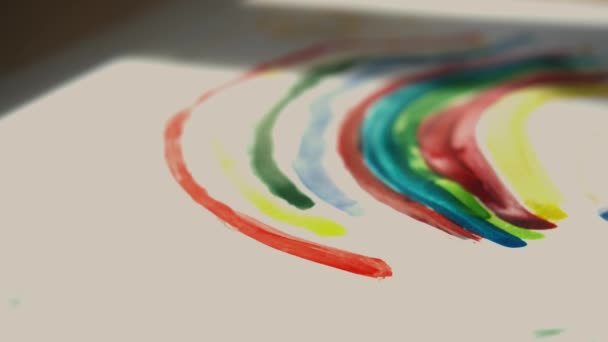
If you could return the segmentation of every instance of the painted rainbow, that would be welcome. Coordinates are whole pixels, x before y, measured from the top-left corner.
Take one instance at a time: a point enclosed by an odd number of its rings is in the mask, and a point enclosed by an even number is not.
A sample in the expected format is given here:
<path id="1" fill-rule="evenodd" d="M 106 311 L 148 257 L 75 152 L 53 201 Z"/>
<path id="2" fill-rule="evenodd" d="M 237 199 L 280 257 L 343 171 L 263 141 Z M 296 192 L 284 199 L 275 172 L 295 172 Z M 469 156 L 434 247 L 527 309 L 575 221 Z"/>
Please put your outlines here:
<path id="1" fill-rule="evenodd" d="M 452 36 L 340 41 L 316 45 L 259 65 L 238 78 L 202 95 L 194 105 L 170 118 L 165 130 L 165 157 L 172 175 L 193 200 L 242 233 L 271 247 L 302 258 L 365 276 L 380 278 L 392 276 L 392 269 L 383 260 L 320 244 L 292 236 L 235 209 L 211 195 L 193 176 L 184 157 L 181 140 L 185 126 L 196 108 L 197 115 L 213 115 L 204 111 L 207 102 L 216 95 L 256 81 L 267 75 L 298 68 L 299 76 L 291 86 L 276 94 L 276 101 L 261 115 L 254 132 L 245 172 L 255 175 L 259 183 L 253 184 L 244 177 L 236 159 L 217 139 L 212 142 L 218 164 L 231 184 L 260 212 L 273 220 L 304 229 L 320 236 L 341 236 L 348 228 L 332 219 L 306 213 L 320 201 L 345 214 L 355 217 L 365 214 L 365 207 L 336 183 L 323 160 L 331 147 L 324 139 L 331 127 L 337 127 L 335 147 L 345 169 L 358 186 L 380 203 L 459 238 L 479 241 L 483 239 L 511 248 L 526 246 L 526 241 L 543 238 L 542 231 L 553 228 L 568 215 L 561 206 L 562 195 L 537 159 L 524 127 L 532 112 L 543 104 L 556 99 L 608 95 L 607 73 L 596 59 L 573 48 L 530 48 L 530 37 L 523 35 L 487 40 L 477 34 L 466 33 Z M 304 112 L 308 122 L 291 165 L 300 185 L 276 162 L 273 132 L 279 119 L 292 103 L 310 93 L 325 81 L 342 77 L 333 90 L 314 97 Z M 369 84 L 379 84 L 343 113 L 338 113 L 331 107 L 336 98 Z M 599 216 L 608 220 L 608 210 L 597 203 Z M 478 128 L 483 120 L 485 133 L 480 135 Z"/>

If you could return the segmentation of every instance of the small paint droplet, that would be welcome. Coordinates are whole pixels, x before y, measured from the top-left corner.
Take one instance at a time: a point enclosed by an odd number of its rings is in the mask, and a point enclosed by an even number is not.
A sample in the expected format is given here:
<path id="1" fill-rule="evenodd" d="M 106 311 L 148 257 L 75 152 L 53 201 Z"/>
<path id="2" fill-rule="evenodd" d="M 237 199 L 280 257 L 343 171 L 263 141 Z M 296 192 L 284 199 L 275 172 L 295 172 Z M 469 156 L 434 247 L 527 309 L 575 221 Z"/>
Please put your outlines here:
<path id="1" fill-rule="evenodd" d="M 552 329 L 544 329 L 536 330 L 535 333 L 535 337 L 538 338 L 544 338 L 554 336 L 556 336 L 560 334 L 565 330 L 563 329 L 556 328 Z"/>

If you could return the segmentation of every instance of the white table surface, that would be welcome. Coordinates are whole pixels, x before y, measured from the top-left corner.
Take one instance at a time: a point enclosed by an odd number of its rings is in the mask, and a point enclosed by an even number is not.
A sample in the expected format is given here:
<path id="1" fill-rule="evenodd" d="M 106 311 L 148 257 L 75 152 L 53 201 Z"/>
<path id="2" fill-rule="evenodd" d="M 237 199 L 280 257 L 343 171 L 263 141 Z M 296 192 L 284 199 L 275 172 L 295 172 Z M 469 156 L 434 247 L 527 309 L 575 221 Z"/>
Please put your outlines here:
<path id="1" fill-rule="evenodd" d="M 538 294 L 536 306 L 515 311 L 517 302 L 495 312 L 491 289 L 472 301 L 448 295 L 442 282 L 450 282 L 474 274 L 473 270 L 453 270 L 441 276 L 420 266 L 411 270 L 411 276 L 426 274 L 432 283 L 404 276 L 392 282 L 363 279 L 285 255 L 228 230 L 194 204 L 175 183 L 164 164 L 162 133 L 167 119 L 205 90 L 256 62 L 325 35 L 344 35 L 338 25 L 335 32 L 318 30 L 310 36 L 305 24 L 294 31 L 301 36 L 296 41 L 267 31 L 255 21 L 303 13 L 314 22 L 314 3 L 268 2 L 225 3 L 209 8 L 197 2 L 180 1 L 161 12 L 150 13 L 1 80 L 0 156 L 3 160 L 0 181 L 0 341 L 21 342 L 48 341 L 76 342 L 93 341 L 327 341 L 446 341 L 445 337 L 471 341 L 533 341 L 532 330 L 567 326 L 569 322 L 559 314 L 533 318 L 541 306 L 584 310 L 588 301 L 559 297 L 560 285 L 548 295 Z M 362 17 L 368 31 L 382 20 L 388 33 L 397 29 L 426 31 L 434 20 L 459 26 L 496 25 L 509 29 L 527 26 L 538 29 L 602 35 L 602 27 L 608 28 L 608 8 L 600 4 L 551 1 L 470 2 L 404 1 L 336 2 L 330 6 L 333 14 Z M 467 321 L 468 310 L 489 312 L 486 322 Z M 549 341 L 572 341 L 573 336 L 590 337 L 583 323 L 573 335 L 554 338 Z M 440 269 L 446 265 L 427 251 L 418 257 L 431 257 L 425 267 Z M 544 269 L 557 284 L 566 277 L 557 266 Z M 590 314 L 586 321 L 591 330 L 598 327 L 605 318 Z M 580 285 L 581 291 L 599 291 L 603 283 Z M 437 294 L 426 297 L 428 310 L 410 310 L 423 307 L 425 290 Z M 484 279 L 490 288 L 507 279 Z M 588 248 L 601 248 L 600 240 Z"/>

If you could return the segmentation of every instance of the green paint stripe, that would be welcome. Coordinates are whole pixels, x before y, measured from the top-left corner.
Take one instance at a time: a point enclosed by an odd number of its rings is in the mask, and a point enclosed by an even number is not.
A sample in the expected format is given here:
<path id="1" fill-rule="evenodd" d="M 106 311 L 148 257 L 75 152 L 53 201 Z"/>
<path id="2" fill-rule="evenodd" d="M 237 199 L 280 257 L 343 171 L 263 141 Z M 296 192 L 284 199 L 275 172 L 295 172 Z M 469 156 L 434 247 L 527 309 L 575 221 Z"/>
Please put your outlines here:
<path id="1" fill-rule="evenodd" d="M 279 168 L 273 156 L 274 149 L 272 137 L 272 130 L 279 116 L 289 103 L 303 93 L 317 84 L 323 78 L 331 74 L 342 72 L 355 64 L 355 60 L 346 60 L 320 67 L 309 72 L 292 87 L 282 99 L 266 114 L 256 127 L 254 141 L 251 153 L 252 154 L 251 165 L 254 172 L 259 179 L 266 185 L 270 192 L 286 201 L 292 205 L 300 209 L 307 209 L 314 206 L 314 201 L 300 190 Z"/>
<path id="2" fill-rule="evenodd" d="M 480 217 L 511 234 L 522 239 L 535 240 L 544 238 L 544 234 L 516 226 L 498 217 L 486 208 L 478 199 L 457 183 L 445 178 L 431 170 L 424 160 L 421 153 L 417 138 L 417 133 L 421 124 L 427 117 L 438 113 L 454 104 L 506 80 L 511 79 L 534 72 L 541 72 L 556 69 L 555 65 L 539 64 L 526 66 L 491 79 L 472 81 L 461 81 L 451 82 L 430 92 L 403 110 L 393 127 L 393 139 L 396 143 L 400 152 L 404 154 L 405 159 L 412 171 L 422 178 L 433 183 L 449 192 L 456 198 L 468 209 L 470 214 Z M 556 68 L 564 68 L 559 63 Z"/>

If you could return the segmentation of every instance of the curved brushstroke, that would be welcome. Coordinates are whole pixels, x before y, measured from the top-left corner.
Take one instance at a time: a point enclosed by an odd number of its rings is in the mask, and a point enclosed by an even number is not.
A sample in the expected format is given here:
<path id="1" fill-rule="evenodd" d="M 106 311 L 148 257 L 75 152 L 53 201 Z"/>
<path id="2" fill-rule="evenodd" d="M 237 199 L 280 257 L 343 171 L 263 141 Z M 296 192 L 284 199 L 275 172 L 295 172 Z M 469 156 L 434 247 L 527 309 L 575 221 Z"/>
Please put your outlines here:
<path id="1" fill-rule="evenodd" d="M 391 268 L 382 260 L 314 243 L 288 235 L 277 230 L 250 217 L 233 210 L 227 205 L 211 197 L 205 189 L 195 181 L 184 160 L 180 141 L 182 136 L 183 128 L 190 115 L 190 111 L 183 111 L 174 116 L 168 123 L 165 132 L 165 157 L 170 170 L 175 179 L 194 201 L 240 232 L 258 241 L 278 250 L 322 264 L 365 276 L 380 278 L 392 276 Z"/>
<path id="2" fill-rule="evenodd" d="M 274 219 L 291 225 L 292 226 L 303 228 L 319 236 L 340 236 L 346 234 L 346 229 L 341 225 L 331 220 L 325 218 L 305 215 L 297 212 L 293 212 L 288 209 L 283 208 L 278 204 L 268 198 L 254 187 L 246 182 L 239 174 L 237 170 L 237 161 L 230 156 L 224 149 L 219 141 L 215 140 L 213 144 L 214 151 L 218 160 L 220 161 L 220 166 L 224 173 L 244 197 L 249 201 L 261 212 Z"/>
<path id="3" fill-rule="evenodd" d="M 310 109 L 312 113 L 310 123 L 303 135 L 296 159 L 293 163 L 293 168 L 296 173 L 304 185 L 313 193 L 318 197 L 334 207 L 347 213 L 353 216 L 361 215 L 363 211 L 360 205 L 354 200 L 348 197 L 332 180 L 324 169 L 322 162 L 324 154 L 324 147 L 323 134 L 331 119 L 331 111 L 329 103 L 333 93 L 322 97 L 311 104 Z"/>
<path id="4" fill-rule="evenodd" d="M 491 223 L 504 230 L 520 238 L 529 239 L 543 238 L 541 234 L 522 229 L 512 224 L 503 221 L 493 213 L 482 207 L 475 197 L 468 193 L 472 189 L 483 190 L 483 186 L 473 178 L 475 187 L 462 187 L 459 183 L 444 178 L 433 172 L 422 158 L 425 153 L 418 145 L 419 139 L 426 149 L 438 148 L 438 143 L 449 138 L 435 125 L 428 127 L 419 127 L 422 120 L 428 116 L 432 116 L 443 108 L 463 99 L 476 92 L 522 74 L 544 69 L 560 67 L 563 61 L 563 57 L 550 55 L 524 59 L 505 68 L 484 73 L 487 79 L 455 82 L 437 88 L 402 111 L 393 128 L 393 139 L 399 150 L 399 154 L 404 156 L 403 163 L 407 163 L 412 171 L 418 176 L 448 191 L 477 216 L 485 218 Z M 449 128 L 453 122 L 445 120 L 442 127 Z M 443 119 L 445 115 L 436 115 L 437 120 Z M 493 207 L 489 206 L 490 210 L 495 211 Z M 488 206 L 488 200 L 483 202 Z M 538 221 L 535 216 L 533 221 Z"/>
<path id="5" fill-rule="evenodd" d="M 476 94 L 480 91 L 521 75 L 555 69 L 566 69 L 574 62 L 559 55 L 549 55 L 517 60 L 500 66 L 493 70 L 478 70 L 483 74 L 475 80 L 465 79 L 456 80 L 440 86 L 402 111 L 393 128 L 393 137 L 401 158 L 399 162 L 408 164 L 411 170 L 419 176 L 445 189 L 467 206 L 471 212 L 481 217 L 486 217 L 496 225 L 518 234 L 527 232 L 521 231 L 516 227 L 499 219 L 500 218 L 518 226 L 537 229 L 552 228 L 553 224 L 531 214 L 515 200 L 509 201 L 507 206 L 499 206 L 512 196 L 506 191 L 499 194 L 487 194 L 493 189 L 486 189 L 481 181 L 465 173 L 469 177 L 453 178 L 449 182 L 433 172 L 444 168 L 454 167 L 438 158 L 438 150 L 450 139 L 441 129 L 451 129 L 455 123 L 452 117 L 444 114 L 434 115 L 451 103 Z M 476 199 L 469 197 L 468 191 L 478 197 L 497 217 L 480 206 Z M 435 125 L 420 126 L 421 122 L 428 116 L 433 117 Z M 426 154 L 418 147 L 418 141 L 425 144 Z M 461 107 L 457 105 L 449 108 L 446 112 L 455 111 Z M 449 151 L 447 158 L 455 155 L 455 151 Z M 423 155 L 430 163 L 432 170 L 423 159 Z M 428 156 L 428 151 L 432 151 L 434 159 Z M 514 215 L 504 215 L 509 211 L 514 212 Z"/>
<path id="6" fill-rule="evenodd" d="M 337 89 L 314 100 L 310 105 L 311 116 L 309 123 L 302 137 L 296 157 L 292 165 L 296 173 L 304 185 L 319 198 L 338 209 L 354 216 L 362 215 L 363 210 L 357 201 L 350 198 L 340 189 L 329 176 L 323 165 L 323 158 L 325 154 L 325 146 L 324 135 L 332 119 L 332 112 L 330 104 L 334 97 L 364 82 L 375 75 L 397 65 L 402 65 L 404 62 L 402 58 L 388 58 L 376 62 L 372 62 L 347 80 Z"/>
<path id="7" fill-rule="evenodd" d="M 189 110 L 203 103 L 216 94 L 245 81 L 252 79 L 265 72 L 278 68 L 286 67 L 319 58 L 331 53 L 345 48 L 352 49 L 362 46 L 379 46 L 388 45 L 394 47 L 395 43 L 405 43 L 400 40 L 376 40 L 372 41 L 360 40 L 345 41 L 340 44 L 333 43 L 316 45 L 279 58 L 273 61 L 259 65 L 243 75 L 200 96 L 192 108 L 181 112 L 172 117 L 167 124 L 164 137 L 165 149 L 165 159 L 173 177 L 193 200 L 216 216 L 242 233 L 260 242 L 278 250 L 315 262 L 357 274 L 377 278 L 383 278 L 392 276 L 392 270 L 383 260 L 354 253 L 300 239 L 281 232 L 248 216 L 234 210 L 224 203 L 210 196 L 204 188 L 194 180 L 184 160 L 180 142 L 185 124 L 191 114 Z M 439 44 L 449 47 L 478 40 L 478 35 L 465 34 L 438 38 L 421 37 L 419 40 L 413 39 L 405 42 L 409 44 L 419 42 L 421 46 Z M 471 234 L 464 232 L 464 236 L 476 237 Z"/>
<path id="8" fill-rule="evenodd" d="M 601 95 L 608 95 L 608 84 L 581 84 L 570 86 L 563 84 L 551 86 L 537 87 L 517 92 L 504 98 L 492 107 L 486 115 L 492 115 L 487 132 L 486 143 L 493 163 L 500 169 L 503 176 L 511 185 L 514 190 L 528 207 L 539 215 L 556 220 L 565 218 L 567 214 L 559 207 L 562 195 L 547 175 L 543 167 L 537 159 L 526 132 L 525 125 L 528 118 L 535 109 L 546 102 L 559 98 Z M 513 160 L 519 160 L 518 165 L 513 165 Z M 503 113 L 500 111 L 508 108 L 510 110 Z M 504 141 L 513 141 L 506 145 Z M 604 74 L 599 78 L 605 78 Z"/>
<path id="9" fill-rule="evenodd" d="M 412 56 L 402 56 L 382 58 L 367 64 L 360 70 L 346 80 L 337 89 L 314 100 L 310 105 L 311 116 L 309 124 L 302 137 L 298 152 L 292 166 L 303 184 L 313 193 L 328 204 L 353 216 L 361 215 L 363 210 L 356 200 L 351 199 L 343 192 L 339 188 L 329 176 L 323 165 L 323 159 L 325 152 L 325 147 L 324 135 L 332 119 L 331 102 L 337 96 L 392 68 L 409 64 L 415 64 L 423 65 L 435 62 L 435 57 L 410 55 Z"/>
<path id="10" fill-rule="evenodd" d="M 347 171 L 362 188 L 381 203 L 456 237 L 478 241 L 484 238 L 506 247 L 524 247 L 527 240 L 541 239 L 544 235 L 531 229 L 555 228 L 553 221 L 565 216 L 559 205 L 559 196 L 538 162 L 523 128 L 532 111 L 545 102 L 555 98 L 608 94 L 607 74 L 587 67 L 590 61 L 564 50 L 541 54 L 501 56 L 497 54 L 521 44 L 521 36 L 485 46 L 479 46 L 478 36 L 462 35 L 455 38 L 395 40 L 348 40 L 317 45 L 257 66 L 240 77 L 203 95 L 191 108 L 177 114 L 168 122 L 165 133 L 165 157 L 173 177 L 194 201 L 240 232 L 275 249 L 322 264 L 370 277 L 382 278 L 393 275 L 391 269 L 383 260 L 323 245 L 286 234 L 234 209 L 209 194 L 191 175 L 181 149 L 182 132 L 193 110 L 204 114 L 207 99 L 215 94 L 268 73 L 303 66 L 301 77 L 282 92 L 257 124 L 250 152 L 249 164 L 260 184 L 249 181 L 240 163 L 224 149 L 219 135 L 212 137 L 215 156 L 223 173 L 240 194 L 261 213 L 270 218 L 324 237 L 344 235 L 347 229 L 328 218 L 307 215 L 303 211 L 314 206 L 316 202 L 283 173 L 274 158 L 273 129 L 279 117 L 293 102 L 331 76 L 346 74 L 346 79 L 332 91 L 315 99 L 309 107 L 310 121 L 302 137 L 296 158 L 291 165 L 307 190 L 333 207 L 352 215 L 362 213 L 361 204 L 340 189 L 325 170 L 323 161 L 326 151 L 325 135 L 335 115 L 331 110 L 331 103 L 336 97 L 377 77 L 389 76 L 390 81 L 356 103 L 339 126 L 337 149 Z M 485 140 L 479 140 L 476 133 L 482 117 L 489 117 Z M 407 71 L 410 66 L 425 67 L 396 78 L 391 72 Z M 608 213 L 597 200 L 598 215 L 607 219 Z M 529 179 L 521 179 L 522 169 Z M 265 189 L 277 198 L 269 197 Z"/>
<path id="11" fill-rule="evenodd" d="M 359 55 L 347 57 L 315 66 L 290 88 L 286 93 L 272 108 L 269 112 L 265 114 L 256 127 L 254 140 L 251 153 L 251 167 L 261 182 L 265 184 L 270 192 L 286 201 L 290 204 L 300 209 L 308 209 L 314 206 L 314 201 L 300 190 L 281 170 L 274 159 L 274 148 L 272 138 L 272 131 L 279 116 L 289 103 L 320 82 L 324 77 L 344 71 L 354 66 L 374 60 L 374 57 L 367 57 Z M 474 58 L 487 54 L 497 53 L 517 46 L 527 41 L 527 36 L 515 36 L 486 47 L 438 54 L 421 54 L 417 56 L 402 56 L 403 60 L 422 61 L 426 63 Z"/>
<path id="12" fill-rule="evenodd" d="M 339 130 L 337 148 L 347 170 L 351 173 L 358 184 L 374 198 L 397 211 L 405 214 L 419 221 L 424 222 L 454 236 L 471 239 L 477 241 L 481 240 L 479 236 L 463 228 L 431 209 L 393 190 L 378 180 L 367 167 L 360 150 L 359 128 L 363 121 L 368 107 L 385 95 L 407 84 L 413 83 L 420 79 L 424 79 L 449 68 L 445 67 L 438 70 L 404 78 L 379 90 L 368 97 L 348 113 Z"/>
<path id="13" fill-rule="evenodd" d="M 256 128 L 254 143 L 252 149 L 252 153 L 251 166 L 257 176 L 267 187 L 272 193 L 288 202 L 290 204 L 300 209 L 307 209 L 314 206 L 313 200 L 298 189 L 296 185 L 280 170 L 273 156 L 274 150 L 272 139 L 272 130 L 276 122 L 279 115 L 290 102 L 310 88 L 314 86 L 324 77 L 331 74 L 340 72 L 352 66 L 354 62 L 350 61 L 343 62 L 341 61 L 334 64 L 331 64 L 314 71 L 305 76 L 291 88 L 283 98 L 265 115 Z"/>
<path id="14" fill-rule="evenodd" d="M 398 157 L 394 143 L 390 138 L 391 128 L 401 109 L 415 101 L 442 84 L 450 81 L 471 80 L 487 77 L 488 73 L 494 66 L 490 63 L 489 67 L 475 69 L 475 65 L 465 65 L 458 68 L 451 73 L 444 73 L 432 78 L 408 86 L 389 94 L 369 108 L 369 115 L 363 125 L 363 151 L 366 162 L 375 174 L 380 179 L 395 190 L 408 196 L 428 206 L 476 234 L 505 246 L 514 247 L 526 246 L 524 241 L 500 229 L 486 220 L 460 202 L 450 193 L 430 182 L 419 178 L 407 163 L 403 163 Z M 508 68 L 510 64 L 499 64 L 499 67 Z"/>
<path id="15" fill-rule="evenodd" d="M 501 215 L 517 225 L 523 224 L 517 220 L 522 216 L 510 212 L 508 204 L 518 203 L 507 187 L 503 184 L 485 159 L 476 141 L 476 127 L 478 121 L 485 110 L 506 93 L 524 87 L 545 82 L 589 82 L 603 78 L 602 74 L 586 74 L 562 72 L 553 72 L 536 75 L 511 82 L 489 90 L 470 101 L 432 117 L 423 123 L 418 135 L 425 160 L 433 170 L 458 183 L 481 199 L 496 212 L 501 212 Z"/>

